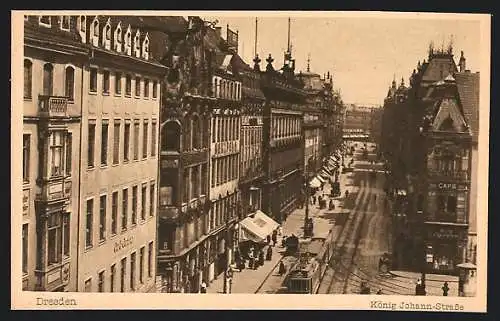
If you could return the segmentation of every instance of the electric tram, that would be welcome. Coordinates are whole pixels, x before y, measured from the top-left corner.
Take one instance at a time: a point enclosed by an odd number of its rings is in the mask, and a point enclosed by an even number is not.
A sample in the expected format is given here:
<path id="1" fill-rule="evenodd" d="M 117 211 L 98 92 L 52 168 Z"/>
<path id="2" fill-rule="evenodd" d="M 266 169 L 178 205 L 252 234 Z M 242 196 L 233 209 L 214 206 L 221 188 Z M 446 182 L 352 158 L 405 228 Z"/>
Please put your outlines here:
<path id="1" fill-rule="evenodd" d="M 312 294 L 316 293 L 320 285 L 322 277 L 327 270 L 329 261 L 333 255 L 334 247 L 333 233 L 330 231 L 327 237 L 315 237 L 304 241 L 299 244 L 298 259 L 295 264 L 291 267 L 290 272 L 285 281 L 285 285 L 287 289 L 286 293 L 303 294 Z"/>

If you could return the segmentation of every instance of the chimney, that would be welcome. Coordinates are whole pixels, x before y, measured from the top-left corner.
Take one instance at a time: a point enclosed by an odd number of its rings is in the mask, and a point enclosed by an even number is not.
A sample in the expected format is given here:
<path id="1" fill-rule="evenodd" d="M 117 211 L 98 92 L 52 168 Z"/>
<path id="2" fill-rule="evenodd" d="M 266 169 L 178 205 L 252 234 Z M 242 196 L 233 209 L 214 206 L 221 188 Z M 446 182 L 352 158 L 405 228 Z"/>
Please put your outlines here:
<path id="1" fill-rule="evenodd" d="M 466 60 L 464 56 L 464 53 L 465 52 L 461 51 L 461 56 L 459 62 L 459 72 L 466 72 Z"/>
<path id="2" fill-rule="evenodd" d="M 216 28 L 215 26 L 215 31 L 218 37 L 221 38 L 221 31 L 222 27 L 218 26 Z"/>

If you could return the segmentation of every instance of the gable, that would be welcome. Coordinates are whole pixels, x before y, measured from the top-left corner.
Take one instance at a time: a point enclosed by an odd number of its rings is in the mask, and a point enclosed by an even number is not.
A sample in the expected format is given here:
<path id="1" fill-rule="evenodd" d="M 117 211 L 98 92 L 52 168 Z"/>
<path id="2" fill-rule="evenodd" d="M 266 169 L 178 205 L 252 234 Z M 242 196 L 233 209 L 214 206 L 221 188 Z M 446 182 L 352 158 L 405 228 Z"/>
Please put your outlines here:
<path id="1" fill-rule="evenodd" d="M 434 119 L 432 126 L 434 130 L 441 131 L 447 131 L 462 132 L 466 131 L 465 126 L 467 125 L 462 115 L 455 99 L 445 98 L 440 102 L 437 113 Z"/>

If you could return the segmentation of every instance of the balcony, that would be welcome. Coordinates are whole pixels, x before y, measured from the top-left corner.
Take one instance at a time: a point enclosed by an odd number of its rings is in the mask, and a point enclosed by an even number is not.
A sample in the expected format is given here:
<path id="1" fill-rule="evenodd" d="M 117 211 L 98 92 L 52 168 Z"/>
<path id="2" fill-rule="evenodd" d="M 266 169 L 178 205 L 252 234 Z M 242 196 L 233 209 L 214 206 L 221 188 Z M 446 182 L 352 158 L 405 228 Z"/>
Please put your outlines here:
<path id="1" fill-rule="evenodd" d="M 468 171 L 461 170 L 459 171 L 437 171 L 433 170 L 428 172 L 429 177 L 436 179 L 445 180 L 449 179 L 456 180 L 468 180 L 469 178 Z"/>
<path id="2" fill-rule="evenodd" d="M 57 178 L 52 178 L 39 182 L 41 186 L 40 192 L 37 196 L 36 200 L 38 201 L 50 203 L 63 202 L 69 203 L 71 197 L 72 187 L 72 182 L 69 178 L 59 177 Z"/>
<path id="3" fill-rule="evenodd" d="M 36 282 L 36 289 L 40 291 L 53 291 L 59 288 L 68 284 L 70 277 L 70 261 L 66 260 L 65 262 L 51 265 L 44 270 L 35 270 Z"/>
<path id="4" fill-rule="evenodd" d="M 68 97 L 58 96 L 39 95 L 39 113 L 40 117 L 49 118 L 68 117 L 67 113 Z"/>
<path id="5" fill-rule="evenodd" d="M 175 221 L 179 216 L 179 210 L 177 207 L 173 206 L 160 206 L 159 209 L 159 215 L 160 219 L 168 221 Z"/>

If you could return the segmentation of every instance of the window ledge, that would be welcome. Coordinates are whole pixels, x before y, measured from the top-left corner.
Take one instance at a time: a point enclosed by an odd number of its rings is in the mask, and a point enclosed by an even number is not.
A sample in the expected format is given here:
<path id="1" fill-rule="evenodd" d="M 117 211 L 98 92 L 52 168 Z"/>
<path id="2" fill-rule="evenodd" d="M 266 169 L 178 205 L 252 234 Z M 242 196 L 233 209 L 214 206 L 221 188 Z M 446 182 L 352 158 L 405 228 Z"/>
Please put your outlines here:
<path id="1" fill-rule="evenodd" d="M 105 96 L 110 96 L 110 93 L 108 92 L 102 92 L 102 95 Z"/>
<path id="2" fill-rule="evenodd" d="M 122 97 L 122 94 L 120 93 L 116 93 L 115 92 L 114 97 Z"/>
<path id="3" fill-rule="evenodd" d="M 97 95 L 98 94 L 97 91 L 95 91 L 89 90 L 89 94 L 92 95 Z"/>
<path id="4" fill-rule="evenodd" d="M 127 98 L 131 98 L 132 97 L 131 94 L 125 94 L 126 99 Z"/>
<path id="5" fill-rule="evenodd" d="M 26 101 L 32 101 L 32 97 L 23 97 L 23 100 Z"/>

